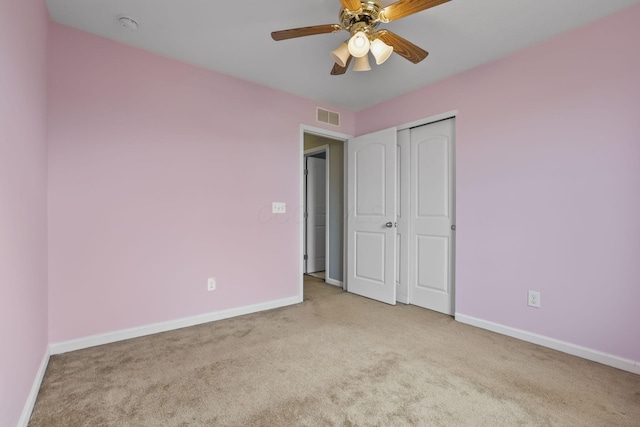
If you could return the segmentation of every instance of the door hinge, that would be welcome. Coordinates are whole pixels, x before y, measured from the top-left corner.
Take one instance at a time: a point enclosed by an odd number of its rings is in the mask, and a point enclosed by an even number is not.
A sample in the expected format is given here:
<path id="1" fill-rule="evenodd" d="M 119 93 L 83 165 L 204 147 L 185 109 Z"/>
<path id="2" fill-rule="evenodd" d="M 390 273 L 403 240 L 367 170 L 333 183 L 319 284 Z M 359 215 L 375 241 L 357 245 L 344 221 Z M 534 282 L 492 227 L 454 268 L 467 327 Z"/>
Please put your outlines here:
<path id="1" fill-rule="evenodd" d="M 305 254 L 303 258 L 304 260 L 308 260 L 308 255 Z"/>
<path id="2" fill-rule="evenodd" d="M 308 169 L 305 169 L 304 171 L 304 175 L 308 175 Z"/>

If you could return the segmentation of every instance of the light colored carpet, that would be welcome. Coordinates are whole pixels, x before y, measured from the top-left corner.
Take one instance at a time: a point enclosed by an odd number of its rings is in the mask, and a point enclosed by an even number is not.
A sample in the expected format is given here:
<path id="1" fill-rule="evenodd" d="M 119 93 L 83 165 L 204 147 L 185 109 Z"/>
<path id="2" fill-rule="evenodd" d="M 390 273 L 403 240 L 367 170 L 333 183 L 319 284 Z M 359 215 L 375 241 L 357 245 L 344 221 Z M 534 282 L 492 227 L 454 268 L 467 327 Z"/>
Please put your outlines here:
<path id="1" fill-rule="evenodd" d="M 55 356 L 51 358 L 29 426 L 320 426 L 640 426 L 640 376 L 455 322 L 452 318 L 413 306 L 390 306 L 350 294 L 314 278 L 306 277 L 304 303 L 298 305 Z"/>
<path id="2" fill-rule="evenodd" d="M 320 271 L 318 272 L 308 273 L 308 275 L 321 279 L 325 280 L 326 272 L 324 271 Z"/>

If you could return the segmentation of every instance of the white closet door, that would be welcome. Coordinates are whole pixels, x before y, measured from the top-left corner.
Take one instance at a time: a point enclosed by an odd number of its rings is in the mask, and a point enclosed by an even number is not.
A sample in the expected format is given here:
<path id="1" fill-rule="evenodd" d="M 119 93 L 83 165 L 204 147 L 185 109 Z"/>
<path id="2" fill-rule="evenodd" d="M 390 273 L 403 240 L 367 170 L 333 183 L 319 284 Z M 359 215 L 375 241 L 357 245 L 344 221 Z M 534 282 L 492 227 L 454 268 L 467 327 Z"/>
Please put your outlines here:
<path id="1" fill-rule="evenodd" d="M 410 303 L 450 315 L 454 314 L 453 265 L 454 253 L 454 244 L 453 240 L 454 210 L 453 190 L 454 180 L 454 119 L 447 120 L 411 129 L 411 173 L 410 196 L 411 221 L 410 276 Z"/>
<path id="2" fill-rule="evenodd" d="M 306 188 L 307 206 L 307 241 L 307 261 L 306 272 L 311 273 L 325 270 L 326 252 L 326 223 L 327 217 L 326 194 L 326 160 L 321 158 L 307 157 L 307 184 Z"/>
<path id="3" fill-rule="evenodd" d="M 347 291 L 390 304 L 396 304 L 396 233 L 395 229 L 396 213 L 396 176 L 397 130 L 393 128 L 348 140 L 348 182 L 347 193 L 348 208 L 347 237 Z"/>

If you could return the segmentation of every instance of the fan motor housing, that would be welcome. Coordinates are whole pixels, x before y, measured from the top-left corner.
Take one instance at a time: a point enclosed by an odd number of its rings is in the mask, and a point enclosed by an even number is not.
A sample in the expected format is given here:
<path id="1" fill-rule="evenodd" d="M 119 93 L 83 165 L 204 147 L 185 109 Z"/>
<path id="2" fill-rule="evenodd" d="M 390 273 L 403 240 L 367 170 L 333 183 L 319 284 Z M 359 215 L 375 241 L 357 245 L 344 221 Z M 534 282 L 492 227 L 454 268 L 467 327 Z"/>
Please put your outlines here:
<path id="1" fill-rule="evenodd" d="M 382 6 L 378 0 L 367 0 L 365 1 L 361 1 L 361 9 L 357 11 L 353 11 L 342 8 L 339 14 L 339 20 L 344 28 L 348 30 L 355 24 L 359 23 L 363 23 L 369 26 L 376 27 L 379 25 L 380 19 L 380 13 L 383 9 Z"/>

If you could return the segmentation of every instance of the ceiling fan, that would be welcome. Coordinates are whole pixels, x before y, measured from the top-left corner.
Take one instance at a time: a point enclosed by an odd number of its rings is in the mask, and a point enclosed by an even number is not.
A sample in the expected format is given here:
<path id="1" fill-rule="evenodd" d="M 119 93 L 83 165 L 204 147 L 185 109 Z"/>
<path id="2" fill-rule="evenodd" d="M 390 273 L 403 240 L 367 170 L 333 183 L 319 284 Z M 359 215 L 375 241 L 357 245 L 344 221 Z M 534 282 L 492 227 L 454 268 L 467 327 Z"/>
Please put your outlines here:
<path id="1" fill-rule="evenodd" d="M 347 30 L 351 37 L 330 54 L 335 62 L 331 75 L 340 75 L 345 73 L 352 59 L 356 58 L 354 71 L 366 71 L 371 69 L 369 64 L 368 55 L 370 50 L 379 66 L 394 52 L 415 64 L 426 58 L 428 52 L 390 31 L 378 28 L 381 23 L 387 23 L 442 4 L 451 0 L 399 0 L 389 6 L 383 7 L 380 0 L 340 0 L 342 7 L 339 13 L 339 24 L 327 24 L 271 32 L 272 38 L 277 41 L 306 36 L 330 33 Z"/>

